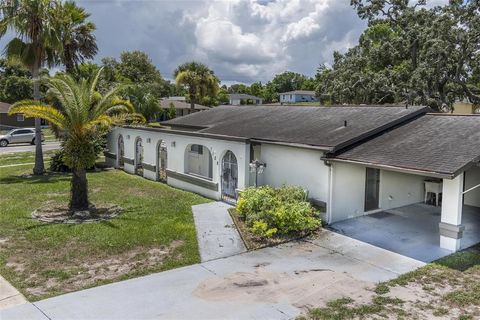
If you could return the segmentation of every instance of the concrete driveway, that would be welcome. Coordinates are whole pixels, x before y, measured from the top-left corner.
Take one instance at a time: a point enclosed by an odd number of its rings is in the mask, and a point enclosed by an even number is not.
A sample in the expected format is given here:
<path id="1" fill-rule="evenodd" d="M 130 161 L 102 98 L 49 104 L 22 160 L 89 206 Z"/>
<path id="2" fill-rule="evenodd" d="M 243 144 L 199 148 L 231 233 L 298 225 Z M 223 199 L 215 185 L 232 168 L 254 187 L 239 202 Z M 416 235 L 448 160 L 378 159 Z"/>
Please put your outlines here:
<path id="1" fill-rule="evenodd" d="M 391 279 L 422 266 L 422 262 L 325 230 L 315 239 L 288 243 L 280 246 L 262 249 L 125 281 L 72 293 L 1 311 L 0 316 L 1 320 L 20 319 L 225 319 L 290 319 L 300 314 L 308 306 L 323 306 L 327 301 L 346 296 L 368 299 L 372 294 L 370 290 L 377 282 Z"/>

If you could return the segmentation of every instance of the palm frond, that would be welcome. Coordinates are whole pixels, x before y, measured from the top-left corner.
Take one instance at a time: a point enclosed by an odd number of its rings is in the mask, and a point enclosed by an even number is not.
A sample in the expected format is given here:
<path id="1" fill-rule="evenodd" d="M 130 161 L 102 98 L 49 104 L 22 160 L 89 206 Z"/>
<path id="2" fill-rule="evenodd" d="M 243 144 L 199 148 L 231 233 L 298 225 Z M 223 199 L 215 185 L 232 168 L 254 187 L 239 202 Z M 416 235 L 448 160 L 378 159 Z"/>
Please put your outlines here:
<path id="1" fill-rule="evenodd" d="M 25 117 L 30 118 L 32 117 L 44 119 L 54 124 L 60 128 L 64 128 L 66 120 L 63 114 L 53 107 L 52 106 L 44 105 L 35 101 L 30 101 L 21 101 L 16 103 L 11 107 L 9 111 L 9 115 L 20 113 L 24 114 Z"/>

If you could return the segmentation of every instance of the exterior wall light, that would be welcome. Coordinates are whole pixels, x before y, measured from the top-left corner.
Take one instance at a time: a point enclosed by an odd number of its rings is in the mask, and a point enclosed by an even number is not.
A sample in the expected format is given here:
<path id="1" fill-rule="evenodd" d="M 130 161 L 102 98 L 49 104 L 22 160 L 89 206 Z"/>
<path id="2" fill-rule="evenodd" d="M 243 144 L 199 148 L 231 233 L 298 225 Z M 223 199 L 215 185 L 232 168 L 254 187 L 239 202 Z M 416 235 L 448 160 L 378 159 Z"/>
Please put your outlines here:
<path id="1" fill-rule="evenodd" d="M 147 138 L 146 141 L 147 143 L 151 143 L 151 138 Z"/>
<path id="2" fill-rule="evenodd" d="M 128 141 L 130 139 L 130 135 L 128 135 L 126 137 Z"/>
<path id="3" fill-rule="evenodd" d="M 254 186 L 257 187 L 258 175 L 258 174 L 262 174 L 267 165 L 265 164 L 267 163 L 262 162 L 257 159 L 256 159 L 249 164 L 250 170 L 250 172 L 255 173 L 255 175 Z"/>
<path id="4" fill-rule="evenodd" d="M 171 142 L 171 147 L 175 147 L 176 146 L 176 142 L 174 141 Z"/>

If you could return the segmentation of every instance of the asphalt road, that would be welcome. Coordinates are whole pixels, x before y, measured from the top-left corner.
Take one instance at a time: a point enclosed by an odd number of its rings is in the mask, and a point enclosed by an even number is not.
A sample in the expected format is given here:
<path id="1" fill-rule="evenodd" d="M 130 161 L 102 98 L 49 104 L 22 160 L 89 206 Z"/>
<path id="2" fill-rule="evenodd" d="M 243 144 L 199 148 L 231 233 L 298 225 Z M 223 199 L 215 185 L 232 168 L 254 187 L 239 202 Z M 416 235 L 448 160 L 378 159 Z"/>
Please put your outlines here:
<path id="1" fill-rule="evenodd" d="M 5 147 L 0 147 L 0 154 L 6 154 L 22 152 L 34 152 L 35 150 L 35 145 L 27 144 L 12 144 Z M 60 147 L 60 143 L 58 142 L 45 142 L 41 145 L 43 146 L 43 151 L 54 150 L 59 149 Z"/>

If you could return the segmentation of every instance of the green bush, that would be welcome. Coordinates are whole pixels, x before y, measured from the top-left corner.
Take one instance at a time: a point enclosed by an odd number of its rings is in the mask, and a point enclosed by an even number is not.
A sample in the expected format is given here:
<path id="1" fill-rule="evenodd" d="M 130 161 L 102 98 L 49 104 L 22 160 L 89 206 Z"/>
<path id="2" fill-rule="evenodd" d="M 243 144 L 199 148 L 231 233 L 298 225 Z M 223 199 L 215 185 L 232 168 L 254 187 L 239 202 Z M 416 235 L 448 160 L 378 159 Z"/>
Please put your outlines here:
<path id="1" fill-rule="evenodd" d="M 60 149 L 55 151 L 53 155 L 50 159 L 50 171 L 55 172 L 69 172 L 71 171 L 69 167 L 65 164 L 63 158 L 65 153 L 63 149 Z"/>
<path id="2" fill-rule="evenodd" d="M 307 232 L 312 231 L 319 227 L 321 222 L 318 214 L 307 200 L 307 194 L 301 187 L 283 186 L 279 188 L 273 188 L 269 186 L 263 186 L 256 188 L 249 188 L 241 192 L 237 204 L 237 210 L 240 216 L 245 222 L 250 231 L 264 237 L 270 237 L 276 235 L 280 236 L 298 232 Z"/>

